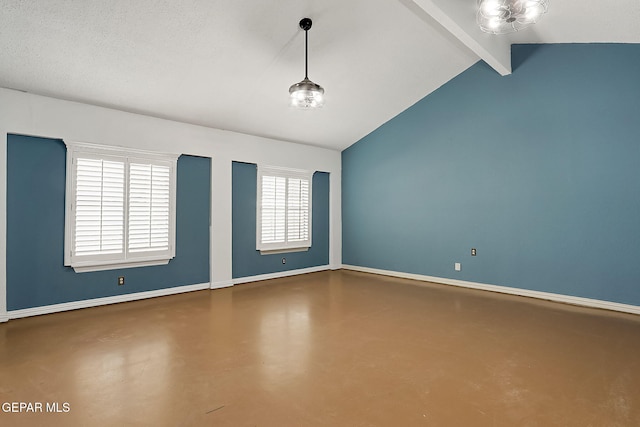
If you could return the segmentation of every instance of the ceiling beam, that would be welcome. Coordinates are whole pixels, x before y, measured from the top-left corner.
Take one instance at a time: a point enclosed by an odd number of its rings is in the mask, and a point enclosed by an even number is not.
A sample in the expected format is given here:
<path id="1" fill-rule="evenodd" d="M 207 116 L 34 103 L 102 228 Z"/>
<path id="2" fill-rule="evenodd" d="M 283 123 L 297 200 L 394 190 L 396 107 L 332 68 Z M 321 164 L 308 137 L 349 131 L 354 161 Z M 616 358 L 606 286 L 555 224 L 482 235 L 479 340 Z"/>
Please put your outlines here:
<path id="1" fill-rule="evenodd" d="M 416 14 L 426 14 L 432 18 L 494 69 L 503 76 L 511 73 L 511 50 L 509 38 L 483 33 L 475 22 L 476 2 L 472 0 L 463 1 L 441 0 L 400 0 Z"/>

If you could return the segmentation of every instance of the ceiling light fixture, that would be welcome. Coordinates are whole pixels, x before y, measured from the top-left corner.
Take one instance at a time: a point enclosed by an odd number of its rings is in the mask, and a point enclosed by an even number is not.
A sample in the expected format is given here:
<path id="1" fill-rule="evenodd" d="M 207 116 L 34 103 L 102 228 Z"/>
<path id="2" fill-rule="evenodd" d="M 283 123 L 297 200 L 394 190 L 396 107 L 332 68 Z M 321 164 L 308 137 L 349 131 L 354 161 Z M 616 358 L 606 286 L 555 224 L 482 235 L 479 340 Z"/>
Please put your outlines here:
<path id="1" fill-rule="evenodd" d="M 289 89 L 290 97 L 292 106 L 304 109 L 321 108 L 324 103 L 324 88 L 308 79 L 308 31 L 312 25 L 312 20 L 308 18 L 303 18 L 299 23 L 300 28 L 305 31 L 305 76 L 302 81 L 293 85 Z"/>
<path id="2" fill-rule="evenodd" d="M 518 31 L 538 21 L 541 16 L 548 11 L 548 0 L 478 0 L 477 22 L 483 32 L 495 34 L 503 34 Z"/>

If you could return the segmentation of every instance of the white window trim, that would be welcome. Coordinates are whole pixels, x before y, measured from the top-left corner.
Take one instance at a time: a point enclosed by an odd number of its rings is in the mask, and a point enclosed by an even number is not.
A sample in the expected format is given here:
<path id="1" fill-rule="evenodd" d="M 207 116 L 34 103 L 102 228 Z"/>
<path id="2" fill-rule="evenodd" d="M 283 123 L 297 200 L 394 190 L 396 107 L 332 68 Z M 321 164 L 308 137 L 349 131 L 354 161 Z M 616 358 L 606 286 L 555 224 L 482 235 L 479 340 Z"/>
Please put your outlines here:
<path id="1" fill-rule="evenodd" d="M 258 165 L 257 172 L 257 192 L 256 215 L 256 248 L 262 255 L 306 251 L 312 246 L 312 185 L 314 172 L 305 170 L 263 165 Z M 289 178 L 300 178 L 308 180 L 309 184 L 309 199 L 308 206 L 309 228 L 309 236 L 308 240 L 302 241 L 270 243 L 262 243 L 262 176 L 275 176 Z M 285 230 L 287 230 L 286 222 L 285 224 Z"/>
<path id="2" fill-rule="evenodd" d="M 135 149 L 64 140 L 67 150 L 65 202 L 65 229 L 64 252 L 64 265 L 72 267 L 77 273 L 167 264 L 175 255 L 176 217 L 176 198 L 177 160 L 180 154 L 170 153 L 161 153 Z M 144 160 L 152 162 L 168 163 L 171 169 L 170 176 L 169 237 L 169 251 L 148 251 L 140 255 L 136 254 L 127 256 L 127 230 L 125 226 L 125 252 L 120 258 L 112 260 L 79 259 L 73 256 L 75 220 L 72 205 L 74 201 L 76 176 L 73 169 L 74 160 L 80 154 L 86 154 L 94 156 L 115 157 L 128 160 Z M 125 223 L 128 223 L 128 191 L 126 191 L 125 208 Z M 128 177 L 129 173 L 127 169 L 124 174 Z"/>

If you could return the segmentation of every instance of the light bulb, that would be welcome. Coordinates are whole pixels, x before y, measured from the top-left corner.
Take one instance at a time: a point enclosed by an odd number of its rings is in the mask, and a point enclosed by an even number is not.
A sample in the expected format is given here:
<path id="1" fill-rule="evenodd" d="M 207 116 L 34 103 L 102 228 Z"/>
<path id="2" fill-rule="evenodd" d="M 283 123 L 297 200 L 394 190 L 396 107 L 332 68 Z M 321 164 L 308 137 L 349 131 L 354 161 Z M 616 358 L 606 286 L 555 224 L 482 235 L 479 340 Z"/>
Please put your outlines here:
<path id="1" fill-rule="evenodd" d="M 499 27 L 500 23 L 500 20 L 497 18 L 493 18 L 489 20 L 489 27 L 494 29 Z"/>
<path id="2" fill-rule="evenodd" d="M 527 8 L 525 14 L 526 19 L 530 20 L 534 20 L 538 18 L 541 14 L 541 8 L 536 3 L 535 5 L 529 6 Z"/>
<path id="3" fill-rule="evenodd" d="M 482 4 L 482 8 L 484 13 L 490 16 L 498 15 L 500 12 L 500 3 L 496 0 L 487 0 Z"/>

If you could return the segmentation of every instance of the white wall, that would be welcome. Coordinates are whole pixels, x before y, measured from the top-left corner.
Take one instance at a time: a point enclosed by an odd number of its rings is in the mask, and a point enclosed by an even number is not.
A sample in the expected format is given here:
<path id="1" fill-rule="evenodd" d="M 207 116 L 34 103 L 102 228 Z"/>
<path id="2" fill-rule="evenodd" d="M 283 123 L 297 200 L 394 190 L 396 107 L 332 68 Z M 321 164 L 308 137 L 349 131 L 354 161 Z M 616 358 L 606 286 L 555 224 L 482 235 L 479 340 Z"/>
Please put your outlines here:
<path id="1" fill-rule="evenodd" d="M 84 104 L 45 97 L 0 88 L 0 321 L 7 321 L 6 300 L 6 186 L 7 134 L 11 133 L 96 143 L 142 149 L 212 157 L 212 202 L 211 252 L 211 287 L 231 286 L 232 282 L 231 241 L 231 161 L 241 161 L 326 172 L 330 172 L 330 264 L 332 268 L 339 268 L 341 261 L 341 153 L 336 151 L 181 123 Z"/>

